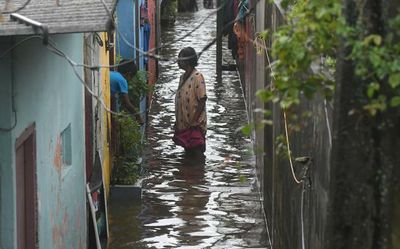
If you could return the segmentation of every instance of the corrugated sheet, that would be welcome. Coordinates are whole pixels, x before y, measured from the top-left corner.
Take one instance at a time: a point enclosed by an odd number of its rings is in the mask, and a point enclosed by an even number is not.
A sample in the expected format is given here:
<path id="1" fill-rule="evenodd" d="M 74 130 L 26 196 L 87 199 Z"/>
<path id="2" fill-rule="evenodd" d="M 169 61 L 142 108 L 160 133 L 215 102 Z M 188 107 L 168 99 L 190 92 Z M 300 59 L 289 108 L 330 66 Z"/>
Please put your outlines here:
<path id="1" fill-rule="evenodd" d="M 63 33 L 92 32 L 95 31 L 107 31 L 109 23 L 109 16 L 101 0 L 31 0 L 31 2 L 24 8 L 16 13 L 46 25 L 50 34 Z M 3 14 L 0 20 L 0 36 L 24 35 L 35 34 L 33 28 L 17 22 L 10 19 L 10 14 Z M 12 11 L 24 5 L 25 0 L 0 0 L 0 10 L 4 12 Z M 109 10 L 114 10 L 116 0 L 104 0 Z"/>

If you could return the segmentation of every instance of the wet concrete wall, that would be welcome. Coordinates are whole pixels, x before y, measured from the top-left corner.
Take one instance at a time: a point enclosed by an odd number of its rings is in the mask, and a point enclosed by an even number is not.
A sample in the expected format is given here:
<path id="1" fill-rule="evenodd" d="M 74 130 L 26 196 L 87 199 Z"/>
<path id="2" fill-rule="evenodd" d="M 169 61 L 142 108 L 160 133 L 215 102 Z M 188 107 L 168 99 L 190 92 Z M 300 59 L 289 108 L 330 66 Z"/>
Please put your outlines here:
<path id="1" fill-rule="evenodd" d="M 312 159 L 309 164 L 293 162 L 293 173 L 286 150 L 285 122 L 283 112 L 278 105 L 269 104 L 264 107 L 272 111 L 273 126 L 267 126 L 262 130 L 255 130 L 253 134 L 260 187 L 263 192 L 264 207 L 273 248 L 360 248 L 399 248 L 400 221 L 398 193 L 399 189 L 399 172 L 400 122 L 398 109 L 393 109 L 376 117 L 365 115 L 348 115 L 353 108 L 361 110 L 364 104 L 366 83 L 354 76 L 354 62 L 342 60 L 338 62 L 336 78 L 337 86 L 334 102 L 329 103 L 319 96 L 310 101 L 304 99 L 299 107 L 289 111 L 287 120 L 289 144 L 293 159 L 304 157 Z M 359 17 L 370 30 L 368 32 L 384 36 L 387 31 L 387 21 L 399 12 L 394 10 L 400 4 L 394 1 L 365 1 L 361 5 L 358 1 L 347 0 L 345 5 L 347 17 L 354 24 Z M 254 88 L 268 87 L 273 81 L 269 75 L 270 71 L 265 66 L 267 58 L 255 58 L 256 65 L 252 64 L 254 53 L 251 49 L 252 43 L 246 49 L 246 57 L 241 75 L 250 120 L 256 123 L 260 120 L 253 112 L 255 107 L 262 107 L 254 95 Z M 267 28 L 272 34 L 283 22 L 283 17 L 276 5 L 267 3 L 264 7 L 258 6 L 254 26 L 251 22 L 246 31 L 251 36 L 255 25 L 256 33 Z M 306 168 L 305 164 L 308 169 L 307 185 L 297 184 L 292 173 L 299 179 Z M 387 96 L 392 96 L 393 91 L 386 91 Z M 343 49 L 340 55 L 345 55 L 347 51 Z M 270 47 L 271 39 L 265 44 Z M 259 83 L 264 79 L 264 85 Z"/>
<path id="2" fill-rule="evenodd" d="M 36 159 L 38 231 L 38 248 L 86 248 L 86 211 L 84 153 L 84 131 L 83 86 L 65 60 L 53 54 L 43 46 L 40 39 L 35 39 L 24 43 L 16 49 L 12 57 L 13 63 L 14 79 L 9 75 L 4 77 L 4 72 L 10 72 L 10 56 L 6 61 L 6 65 L 1 67 L 1 74 L 0 89 L 9 89 L 14 81 L 16 111 L 18 121 L 16 127 L 10 132 L 0 134 L 1 165 L 1 228 L 2 248 L 16 248 L 17 236 L 16 232 L 15 193 L 15 141 L 28 126 L 35 122 L 36 136 Z M 83 34 L 69 34 L 52 36 L 51 38 L 72 60 L 83 63 Z M 71 161 L 68 165 L 63 158 L 63 142 L 60 135 L 67 127 L 71 127 Z M 10 91 L 6 91 L 1 99 L 1 106 L 8 107 L 9 119 L 11 119 Z M 5 125 L 13 123 L 9 121 L 1 123 Z M 3 181 L 6 176 L 7 180 Z"/>
<path id="3" fill-rule="evenodd" d="M 14 176 L 14 167 L 12 167 L 13 159 L 10 155 L 12 154 L 11 132 L 0 131 L 0 248 L 14 248 L 15 238 L 14 240 L 15 229 L 13 216 L 15 208 L 14 202 L 15 188 L 13 187 L 15 184 L 14 178 L 9 176 Z M 12 113 L 12 105 L 11 68 L 11 53 L 0 60 L 0 84 L 1 88 L 0 95 L 0 129 L 10 129 L 14 124 L 14 119 Z M 13 45 L 11 38 L 0 38 L 0 54 L 2 54 L 5 50 Z"/>
<path id="4" fill-rule="evenodd" d="M 266 79 L 267 73 L 265 69 L 268 64 L 265 54 L 264 50 L 260 50 L 262 51 L 258 51 L 259 54 L 255 56 L 255 90 L 264 88 L 266 83 Z M 258 4 L 258 8 L 256 8 L 255 24 L 255 28 L 256 32 L 259 32 L 265 30 L 266 23 L 265 22 L 265 11 L 266 5 L 265 1 L 260 1 Z M 265 190 L 265 181 L 261 176 L 265 175 L 263 164 L 264 165 L 265 150 L 263 150 L 263 153 L 256 153 L 256 163 L 258 176 L 256 177 L 259 179 L 258 183 L 261 190 Z M 257 129 L 254 134 L 257 138 L 255 146 L 257 151 L 257 148 L 264 148 L 266 141 L 264 135 L 264 129 Z M 257 122 L 255 123 L 260 123 L 263 118 L 262 114 L 258 112 L 253 113 L 253 119 Z M 255 99 L 254 107 L 262 109 L 265 108 L 265 104 L 259 99 Z M 261 191 L 261 193 L 265 193 L 265 191 Z M 264 196 L 261 197 L 264 198 Z"/>
<path id="5" fill-rule="evenodd" d="M 265 108 L 272 111 L 272 116 L 266 118 L 272 120 L 274 125 L 256 129 L 253 133 L 253 139 L 257 161 L 259 184 L 261 189 L 269 234 L 273 248 L 301 248 L 304 240 L 305 248 L 323 248 L 325 232 L 329 183 L 331 142 L 332 110 L 331 103 L 325 103 L 323 99 L 319 97 L 312 101 L 304 101 L 300 107 L 288 113 L 288 117 L 289 137 L 292 158 L 307 157 L 312 159 L 312 164 L 306 164 L 310 167 L 307 187 L 303 193 L 303 184 L 297 184 L 294 179 L 288 157 L 282 149 L 283 140 L 285 136 L 285 125 L 282 111 L 278 105 L 264 104 L 254 96 L 256 91 L 270 85 L 272 81 L 268 67 L 268 60 L 265 52 L 257 54 L 253 43 L 249 42 L 246 51 L 245 65 L 241 77 L 246 99 L 250 120 L 258 123 L 263 117 L 253 111 L 257 108 Z M 248 18 L 246 30 L 247 34 L 254 40 L 253 34 L 269 28 L 272 32 L 284 21 L 279 9 L 273 4 L 257 3 L 255 19 Z M 304 167 L 302 163 L 293 163 L 295 176 L 299 178 Z M 303 113 L 309 113 L 309 119 L 302 118 Z M 272 40 L 268 40 L 265 45 L 269 48 Z M 296 114 L 300 118 L 296 120 L 292 119 Z"/>
<path id="6" fill-rule="evenodd" d="M 360 112 L 349 115 L 350 110 L 361 110 L 367 102 L 366 90 L 369 82 L 358 77 L 355 72 L 355 66 L 356 62 L 344 59 L 349 52 L 345 44 L 341 45 L 340 56 L 337 65 L 337 86 L 335 100 L 334 127 L 331 179 L 328 219 L 328 238 L 325 248 L 399 248 L 398 239 L 398 212 L 399 170 L 400 160 L 398 150 L 400 143 L 400 108 L 389 108 L 383 112 L 373 116 Z M 392 1 L 364 1 L 364 2 L 349 0 L 344 2 L 346 20 L 350 26 L 362 25 L 365 34 L 377 34 L 384 37 L 393 32 L 388 27 L 388 20 L 393 18 L 393 11 L 399 4 Z M 380 84 L 382 93 L 391 99 L 394 93 L 392 89 L 385 89 L 389 85 L 383 79 Z"/>

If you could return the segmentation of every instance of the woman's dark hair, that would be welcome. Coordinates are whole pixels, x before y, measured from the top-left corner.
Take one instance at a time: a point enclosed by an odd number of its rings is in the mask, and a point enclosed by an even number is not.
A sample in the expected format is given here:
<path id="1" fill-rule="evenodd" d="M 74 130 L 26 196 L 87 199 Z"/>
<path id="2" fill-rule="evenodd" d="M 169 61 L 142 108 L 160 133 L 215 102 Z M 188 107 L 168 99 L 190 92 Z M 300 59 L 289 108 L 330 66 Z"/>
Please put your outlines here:
<path id="1" fill-rule="evenodd" d="M 125 59 L 121 60 L 119 64 L 120 64 L 117 69 L 117 71 L 123 75 L 129 73 L 133 76 L 137 73 L 138 69 L 134 61 L 130 60 L 131 61 Z"/>
<path id="2" fill-rule="evenodd" d="M 178 56 L 178 58 L 182 58 L 182 61 L 188 64 L 193 67 L 196 67 L 198 64 L 198 57 L 196 52 L 194 48 L 190 47 L 184 47 L 180 52 Z"/>

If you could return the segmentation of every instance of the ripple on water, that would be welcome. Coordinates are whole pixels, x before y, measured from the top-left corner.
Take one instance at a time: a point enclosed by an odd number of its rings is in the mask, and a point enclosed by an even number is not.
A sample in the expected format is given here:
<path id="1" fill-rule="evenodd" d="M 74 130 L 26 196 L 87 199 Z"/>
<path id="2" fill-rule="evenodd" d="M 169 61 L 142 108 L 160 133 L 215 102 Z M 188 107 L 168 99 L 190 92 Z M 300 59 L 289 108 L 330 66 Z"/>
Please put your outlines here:
<path id="1" fill-rule="evenodd" d="M 198 70 L 204 74 L 207 90 L 208 131 L 207 136 L 207 150 L 204 158 L 196 159 L 186 157 L 181 148 L 175 146 L 171 139 L 174 120 L 174 93 L 178 85 L 181 72 L 175 62 L 160 62 L 160 77 L 155 89 L 153 102 L 150 113 L 144 162 L 143 198 L 141 202 L 125 209 L 111 205 L 111 241 L 110 248 L 225 248 L 267 248 L 266 235 L 262 212 L 255 186 L 255 175 L 253 157 L 251 151 L 250 141 L 235 131 L 248 121 L 239 80 L 235 72 L 224 73 L 222 83 L 216 83 L 215 62 L 215 45 L 208 49 L 199 60 Z M 215 14 L 207 19 L 204 25 L 185 39 L 175 42 L 160 51 L 162 55 L 175 59 L 181 48 L 192 45 L 198 52 L 215 37 Z M 169 42 L 187 33 L 213 10 L 201 9 L 198 13 L 179 14 L 175 25 L 162 30 L 162 42 Z"/>

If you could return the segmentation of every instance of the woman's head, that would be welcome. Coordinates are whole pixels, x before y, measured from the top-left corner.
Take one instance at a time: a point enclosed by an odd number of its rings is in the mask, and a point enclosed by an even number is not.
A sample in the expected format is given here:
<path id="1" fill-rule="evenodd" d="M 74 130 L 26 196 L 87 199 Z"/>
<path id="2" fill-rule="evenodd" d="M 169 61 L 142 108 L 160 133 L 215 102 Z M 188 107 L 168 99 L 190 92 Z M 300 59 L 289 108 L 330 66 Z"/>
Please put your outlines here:
<path id="1" fill-rule="evenodd" d="M 180 68 L 184 69 L 189 66 L 193 68 L 197 66 L 198 64 L 198 57 L 196 51 L 191 47 L 186 47 L 181 50 L 178 56 L 178 64 L 180 67 Z"/>
<path id="2" fill-rule="evenodd" d="M 120 65 L 118 66 L 117 71 L 123 75 L 128 80 L 132 77 L 137 73 L 138 69 L 135 63 L 131 60 L 128 60 L 124 59 L 120 61 Z"/>

